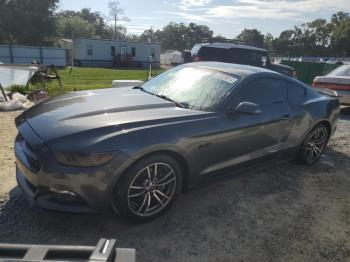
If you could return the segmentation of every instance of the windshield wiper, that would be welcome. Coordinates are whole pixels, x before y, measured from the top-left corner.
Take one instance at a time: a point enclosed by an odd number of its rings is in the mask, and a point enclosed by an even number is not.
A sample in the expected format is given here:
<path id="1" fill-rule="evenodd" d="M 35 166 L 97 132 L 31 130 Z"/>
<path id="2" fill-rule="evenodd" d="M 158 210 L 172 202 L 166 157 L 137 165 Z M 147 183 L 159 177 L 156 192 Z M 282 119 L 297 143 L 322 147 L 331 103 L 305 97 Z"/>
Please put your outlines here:
<path id="1" fill-rule="evenodd" d="M 183 108 L 185 108 L 185 106 L 180 103 L 179 103 L 175 101 L 169 97 L 165 95 L 153 94 L 156 96 L 169 101 L 175 103 L 176 106 Z"/>
<path id="2" fill-rule="evenodd" d="M 133 89 L 138 89 L 149 94 L 154 95 L 161 98 L 171 102 L 175 103 L 175 105 L 182 108 L 186 108 L 185 106 L 180 103 L 177 102 L 173 100 L 169 97 L 165 95 L 161 95 L 157 94 L 147 91 L 141 86 L 135 86 L 137 87 L 133 87 Z"/>

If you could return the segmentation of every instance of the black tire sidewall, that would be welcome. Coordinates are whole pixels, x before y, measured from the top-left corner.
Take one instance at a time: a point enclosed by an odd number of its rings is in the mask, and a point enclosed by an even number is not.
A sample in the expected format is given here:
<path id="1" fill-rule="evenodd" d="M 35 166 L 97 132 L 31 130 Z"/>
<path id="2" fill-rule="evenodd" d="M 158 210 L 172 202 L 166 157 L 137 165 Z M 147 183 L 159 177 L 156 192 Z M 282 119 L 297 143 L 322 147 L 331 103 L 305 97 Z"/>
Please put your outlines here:
<path id="1" fill-rule="evenodd" d="M 124 176 L 120 180 L 115 189 L 113 196 L 113 206 L 116 212 L 117 213 L 124 218 L 133 222 L 140 223 L 149 221 L 154 219 L 160 216 L 169 209 L 177 197 L 181 190 L 182 180 L 182 173 L 181 168 L 178 163 L 173 157 L 166 155 L 159 154 L 155 154 L 143 158 L 134 163 L 126 172 Z M 128 204 L 128 192 L 130 185 L 138 173 L 147 166 L 155 162 L 159 162 L 164 163 L 172 167 L 175 173 L 176 177 L 176 188 L 173 197 L 166 207 L 159 212 L 151 216 L 144 217 L 138 216 L 131 211 L 130 210 Z"/>

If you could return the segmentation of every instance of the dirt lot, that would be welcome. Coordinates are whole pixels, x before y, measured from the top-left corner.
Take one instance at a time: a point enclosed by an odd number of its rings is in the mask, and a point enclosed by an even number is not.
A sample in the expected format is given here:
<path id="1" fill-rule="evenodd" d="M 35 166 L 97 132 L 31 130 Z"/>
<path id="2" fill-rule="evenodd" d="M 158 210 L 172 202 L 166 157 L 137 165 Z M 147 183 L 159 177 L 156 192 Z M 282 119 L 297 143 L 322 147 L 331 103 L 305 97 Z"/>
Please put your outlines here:
<path id="1" fill-rule="evenodd" d="M 138 261 L 350 261 L 350 108 L 343 110 L 338 129 L 322 159 L 317 165 L 308 167 L 290 163 L 284 164 L 257 172 L 250 172 L 220 179 L 214 183 L 208 183 L 180 197 L 174 206 L 166 215 L 151 223 L 140 225 L 127 224 L 112 214 L 86 215 L 74 215 L 44 211 L 27 201 L 15 184 L 15 171 L 12 145 L 15 135 L 14 118 L 18 113 L 0 113 L 0 242 L 51 244 L 95 244 L 100 237 L 117 238 L 119 247 L 135 247 L 137 251 Z"/>

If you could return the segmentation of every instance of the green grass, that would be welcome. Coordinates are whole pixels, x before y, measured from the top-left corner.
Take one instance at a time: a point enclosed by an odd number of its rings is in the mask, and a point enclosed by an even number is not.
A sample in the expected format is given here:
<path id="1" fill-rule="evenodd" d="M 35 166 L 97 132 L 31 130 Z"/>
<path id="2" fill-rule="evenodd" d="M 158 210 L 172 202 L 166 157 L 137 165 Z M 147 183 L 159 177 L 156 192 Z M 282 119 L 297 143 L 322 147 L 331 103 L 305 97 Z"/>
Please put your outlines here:
<path id="1" fill-rule="evenodd" d="M 112 80 L 140 80 L 145 81 L 147 78 L 147 70 L 128 70 L 114 69 L 92 68 L 73 68 L 72 73 L 69 75 L 70 69 L 68 68 L 59 71 L 64 88 L 66 92 L 71 91 L 78 90 L 76 91 L 82 90 L 108 88 L 112 86 Z M 49 90 L 52 95 L 56 94 L 60 92 L 59 86 L 57 80 L 52 80 L 48 85 Z M 164 70 L 157 70 L 152 73 L 159 74 Z M 40 87 L 40 83 L 36 86 Z"/>

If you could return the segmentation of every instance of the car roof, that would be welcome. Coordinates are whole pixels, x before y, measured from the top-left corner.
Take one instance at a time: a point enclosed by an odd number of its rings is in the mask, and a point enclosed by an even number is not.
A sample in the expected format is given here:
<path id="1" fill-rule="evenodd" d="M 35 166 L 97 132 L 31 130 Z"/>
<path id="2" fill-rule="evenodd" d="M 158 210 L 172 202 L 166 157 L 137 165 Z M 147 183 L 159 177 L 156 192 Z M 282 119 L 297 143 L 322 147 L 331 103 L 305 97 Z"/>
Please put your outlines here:
<path id="1" fill-rule="evenodd" d="M 235 75 L 240 77 L 243 78 L 253 74 L 260 73 L 269 73 L 275 75 L 282 75 L 278 73 L 267 69 L 246 65 L 218 62 L 195 62 L 186 64 L 184 65 L 186 66 L 196 67 L 200 68 L 209 69 L 219 71 L 226 73 Z"/>
<path id="2" fill-rule="evenodd" d="M 266 51 L 268 50 L 260 48 L 252 46 L 239 44 L 233 43 L 201 43 L 203 44 L 198 44 L 196 45 L 202 46 L 218 48 L 227 49 L 235 48 L 246 49 L 258 51 L 268 52 Z"/>

